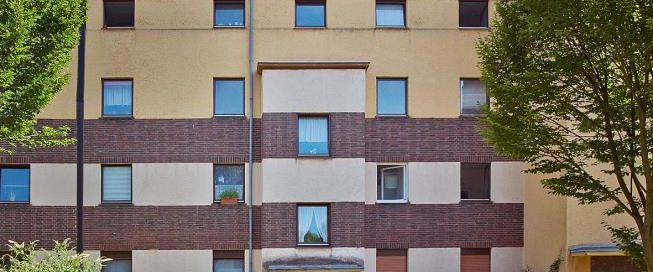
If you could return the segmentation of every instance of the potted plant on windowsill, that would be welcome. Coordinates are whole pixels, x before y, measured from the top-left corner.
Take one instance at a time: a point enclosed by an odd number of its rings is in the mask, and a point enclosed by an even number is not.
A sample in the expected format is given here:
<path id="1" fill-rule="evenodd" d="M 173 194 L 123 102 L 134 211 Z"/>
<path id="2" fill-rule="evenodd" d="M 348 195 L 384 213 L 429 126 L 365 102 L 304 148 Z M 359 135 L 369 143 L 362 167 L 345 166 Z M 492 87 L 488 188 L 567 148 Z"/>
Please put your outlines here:
<path id="1" fill-rule="evenodd" d="M 240 195 L 239 192 L 233 189 L 227 189 L 219 194 L 220 199 L 220 203 L 226 205 L 233 205 L 237 203 L 239 199 Z"/>

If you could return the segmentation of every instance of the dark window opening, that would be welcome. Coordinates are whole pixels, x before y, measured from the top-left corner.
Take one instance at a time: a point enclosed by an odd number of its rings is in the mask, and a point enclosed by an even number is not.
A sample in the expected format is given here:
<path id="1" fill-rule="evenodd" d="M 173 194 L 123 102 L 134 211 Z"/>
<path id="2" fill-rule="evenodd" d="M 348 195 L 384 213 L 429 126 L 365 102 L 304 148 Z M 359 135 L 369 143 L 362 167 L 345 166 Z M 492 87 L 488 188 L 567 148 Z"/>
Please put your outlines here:
<path id="1" fill-rule="evenodd" d="M 488 27 L 488 0 L 459 0 L 459 27 Z"/>
<path id="2" fill-rule="evenodd" d="M 132 251 L 102 251 L 101 256 L 108 258 L 113 260 L 104 263 L 101 272 L 132 272 Z"/>
<path id="3" fill-rule="evenodd" d="M 105 0 L 103 4 L 104 10 L 104 27 L 134 27 L 134 22 L 135 6 L 133 0 Z"/>
<path id="4" fill-rule="evenodd" d="M 238 193 L 239 197 L 237 198 L 241 201 L 244 201 L 244 188 L 245 170 L 244 165 L 214 165 L 214 201 L 220 201 L 220 195 L 224 192 L 230 191 L 234 191 Z"/>
<path id="5" fill-rule="evenodd" d="M 461 163 L 461 199 L 481 199 L 490 200 L 490 163 Z"/>

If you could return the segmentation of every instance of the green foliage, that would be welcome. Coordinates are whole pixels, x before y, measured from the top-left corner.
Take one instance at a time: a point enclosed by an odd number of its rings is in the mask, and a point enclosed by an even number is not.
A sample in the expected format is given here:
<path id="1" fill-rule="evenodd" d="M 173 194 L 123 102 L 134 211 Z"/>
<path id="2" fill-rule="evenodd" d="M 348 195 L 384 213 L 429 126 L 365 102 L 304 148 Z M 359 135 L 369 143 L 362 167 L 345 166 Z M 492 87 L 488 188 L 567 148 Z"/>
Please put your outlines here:
<path id="1" fill-rule="evenodd" d="M 74 142 L 68 137 L 69 127 L 36 127 L 35 117 L 47 105 L 69 80 L 69 75 L 63 71 L 68 65 L 72 51 L 79 42 L 79 29 L 85 20 L 86 0 L 0 0 L 0 141 L 7 143 L 0 148 L 0 152 L 14 152 L 17 147 L 34 148 L 63 146 Z"/>
<path id="2" fill-rule="evenodd" d="M 528 162 L 531 167 L 527 172 L 545 175 L 542 185 L 554 194 L 576 198 L 581 205 L 608 202 L 615 204 L 605 213 L 610 215 L 624 213 L 632 217 L 641 238 L 642 250 L 649 267 L 653 267 L 653 198 L 647 196 L 653 186 L 653 119 L 653 0 L 500 0 L 496 6 L 498 18 L 494 20 L 489 36 L 479 42 L 478 50 L 481 60 L 481 74 L 493 102 L 482 119 L 481 133 L 500 154 Z"/>
<path id="3" fill-rule="evenodd" d="M 628 227 L 614 227 L 610 225 L 603 221 L 603 225 L 611 232 L 613 241 L 617 243 L 619 247 L 630 259 L 633 264 L 642 271 L 645 271 L 647 266 L 646 265 L 645 258 L 643 255 L 643 250 L 642 245 L 639 241 L 639 233 L 636 229 Z"/>
<path id="4" fill-rule="evenodd" d="M 55 246 L 53 250 L 36 249 L 36 241 L 28 244 L 10 241 L 9 247 L 8 262 L 4 261 L 0 266 L 0 272 L 96 272 L 107 259 L 100 258 L 93 260 L 86 254 L 77 254 L 73 252 L 68 239 L 61 242 L 55 242 Z"/>
<path id="5" fill-rule="evenodd" d="M 324 243 L 324 239 L 318 234 L 308 231 L 304 236 L 304 242 L 307 243 Z"/>
<path id="6" fill-rule="evenodd" d="M 564 256 L 562 252 L 561 252 L 550 266 L 549 268 L 549 272 L 560 272 L 560 269 L 562 264 L 564 260 Z"/>
<path id="7" fill-rule="evenodd" d="M 237 190 L 233 189 L 226 189 L 219 194 L 220 199 L 230 198 L 234 198 L 238 199 L 240 197 L 240 193 Z"/>

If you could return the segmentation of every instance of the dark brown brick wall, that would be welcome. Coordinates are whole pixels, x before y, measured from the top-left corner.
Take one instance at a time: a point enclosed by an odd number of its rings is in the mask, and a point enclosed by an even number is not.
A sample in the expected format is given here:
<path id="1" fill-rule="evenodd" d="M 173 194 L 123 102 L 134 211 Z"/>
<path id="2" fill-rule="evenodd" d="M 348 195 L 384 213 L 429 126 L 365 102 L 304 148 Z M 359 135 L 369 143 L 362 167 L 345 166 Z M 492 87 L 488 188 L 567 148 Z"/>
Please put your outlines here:
<path id="1" fill-rule="evenodd" d="M 218 117 L 210 119 L 137 119 L 132 120 L 110 119 L 93 119 L 85 121 L 85 163 L 144 163 L 167 162 L 197 162 L 238 163 L 247 161 L 248 152 L 248 120 L 243 117 Z M 38 151 L 22 151 L 12 156 L 0 155 L 0 163 L 75 163 L 75 145 L 64 148 L 50 149 Z M 68 125 L 74 131 L 74 120 L 41 120 L 39 124 L 56 125 Z M 255 159 L 260 160 L 260 150 L 255 147 Z M 255 133 L 260 134 L 257 129 L 261 126 L 256 121 L 255 128 Z"/>
<path id="2" fill-rule="evenodd" d="M 67 238 L 74 238 L 76 231 L 75 224 L 76 220 L 74 207 L 47 207 L 43 206 L 37 207 L 31 206 L 27 204 L 0 204 L 0 251 L 7 244 L 8 240 L 13 240 L 19 242 L 27 242 L 39 240 L 39 246 L 41 246 L 49 248 L 53 246 L 52 240 L 62 241 Z"/>
<path id="3" fill-rule="evenodd" d="M 464 203 L 460 204 L 415 205 L 405 204 L 381 204 L 365 206 L 365 247 L 380 248 L 432 248 L 449 247 L 472 248 L 497 247 L 523 247 L 523 204 Z"/>
<path id="4" fill-rule="evenodd" d="M 628 259 L 627 257 L 613 256 L 595 256 L 591 258 L 591 272 L 635 272 L 639 271 Z"/>
<path id="5" fill-rule="evenodd" d="M 329 125 L 330 157 L 337 158 L 363 158 L 365 155 L 365 119 L 363 113 L 329 113 Z M 298 132 L 297 123 L 298 113 L 264 113 L 262 117 L 262 152 L 263 158 L 293 158 L 297 157 L 297 150 Z"/>
<path id="6" fill-rule="evenodd" d="M 492 147 L 486 144 L 477 130 L 478 122 L 472 118 L 381 118 L 366 119 L 366 160 L 373 162 L 444 161 L 479 162 L 485 162 L 507 160 L 506 158 L 496 155 Z"/>

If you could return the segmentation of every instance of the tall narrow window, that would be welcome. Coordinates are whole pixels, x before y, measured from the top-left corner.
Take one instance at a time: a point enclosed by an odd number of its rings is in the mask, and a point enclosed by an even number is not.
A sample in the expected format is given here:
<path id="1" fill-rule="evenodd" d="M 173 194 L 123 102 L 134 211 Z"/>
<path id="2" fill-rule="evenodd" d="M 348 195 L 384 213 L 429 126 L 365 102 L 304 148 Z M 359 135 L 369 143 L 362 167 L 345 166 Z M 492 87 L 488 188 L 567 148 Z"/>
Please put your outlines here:
<path id="1" fill-rule="evenodd" d="M 405 1 L 393 0 L 377 0 L 376 5 L 376 25 L 379 27 L 405 27 Z"/>
<path id="2" fill-rule="evenodd" d="M 214 18 L 215 20 L 214 25 L 217 27 L 241 27 L 245 25 L 245 0 L 216 0 L 214 3 Z"/>
<path id="3" fill-rule="evenodd" d="M 299 117 L 298 122 L 298 152 L 300 156 L 328 156 L 329 154 L 328 117 Z"/>
<path id="4" fill-rule="evenodd" d="M 114 27 L 134 27 L 134 5 L 134 0 L 103 0 L 104 16 L 104 26 L 109 28 Z"/>
<path id="5" fill-rule="evenodd" d="M 30 184 L 30 172 L 29 167 L 16 167 L 11 166 L 7 167 L 0 167 L 0 202 L 10 202 L 25 203 L 29 202 Z"/>
<path id="6" fill-rule="evenodd" d="M 108 258 L 113 260 L 104 263 L 101 272 L 132 272 L 132 256 L 131 251 L 102 251 L 101 256 Z"/>
<path id="7" fill-rule="evenodd" d="M 214 79 L 214 115 L 244 115 L 244 79 Z"/>
<path id="8" fill-rule="evenodd" d="M 102 167 L 102 202 L 130 202 L 132 199 L 132 170 L 131 166 L 112 166 L 106 165 Z"/>
<path id="9" fill-rule="evenodd" d="M 213 251 L 213 272 L 244 272 L 244 251 L 235 251 L 227 250 L 225 251 L 221 250 Z"/>
<path id="10" fill-rule="evenodd" d="M 132 106 L 133 84 L 133 80 L 109 80 L 105 79 L 103 82 L 103 107 L 102 112 L 103 116 L 132 116 Z"/>
<path id="11" fill-rule="evenodd" d="M 377 200 L 390 202 L 395 201 L 406 201 L 406 198 L 405 166 L 401 165 L 382 165 L 377 167 Z"/>
<path id="12" fill-rule="evenodd" d="M 242 201 L 244 198 L 244 165 L 215 165 L 214 170 L 214 177 L 215 179 L 214 184 L 215 188 L 214 192 L 215 192 L 214 201 L 220 201 L 220 195 L 224 192 L 229 191 L 233 191 L 237 192 L 239 196 L 238 199 Z"/>
<path id="13" fill-rule="evenodd" d="M 377 115 L 406 115 L 406 99 L 407 79 L 389 79 L 379 78 L 377 81 Z"/>
<path id="14" fill-rule="evenodd" d="M 324 205 L 298 205 L 297 219 L 298 239 L 298 245 L 326 245 L 329 243 L 328 214 L 328 206 Z"/>
<path id="15" fill-rule="evenodd" d="M 490 272 L 490 249 L 461 249 L 461 257 L 460 259 L 461 263 L 461 267 L 460 272 Z"/>
<path id="16" fill-rule="evenodd" d="M 485 85 L 478 79 L 460 79 L 461 97 L 461 114 L 471 115 L 478 114 L 482 113 L 481 108 L 489 104 L 489 99 L 487 95 Z"/>
<path id="17" fill-rule="evenodd" d="M 491 184 L 490 177 L 490 163 L 461 163 L 461 199 L 479 199 L 486 200 L 490 199 L 490 188 Z"/>
<path id="18" fill-rule="evenodd" d="M 295 17 L 295 22 L 297 27 L 325 27 L 326 23 L 326 2 L 323 0 L 296 0 Z"/>
<path id="19" fill-rule="evenodd" d="M 488 0 L 459 0 L 459 27 L 488 27 Z"/>

